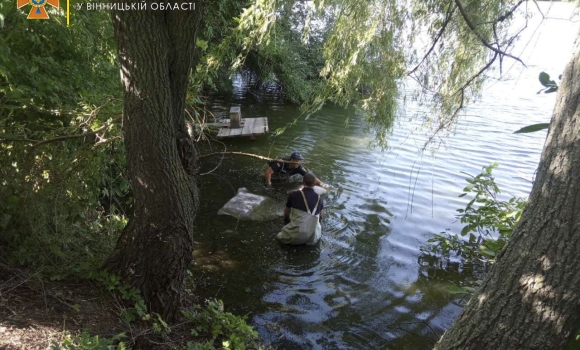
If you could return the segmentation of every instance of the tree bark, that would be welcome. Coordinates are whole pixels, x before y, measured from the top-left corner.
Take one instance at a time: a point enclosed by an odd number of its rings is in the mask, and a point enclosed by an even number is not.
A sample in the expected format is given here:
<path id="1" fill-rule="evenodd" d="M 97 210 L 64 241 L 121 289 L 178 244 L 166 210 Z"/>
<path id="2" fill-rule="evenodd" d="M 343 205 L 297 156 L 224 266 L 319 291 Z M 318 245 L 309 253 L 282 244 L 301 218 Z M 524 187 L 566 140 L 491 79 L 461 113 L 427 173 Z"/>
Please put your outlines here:
<path id="1" fill-rule="evenodd" d="M 473 296 L 460 315 L 436 345 L 435 349 L 511 349 L 562 349 L 580 327 L 580 220 L 580 50 L 565 69 L 550 127 L 528 204 L 509 242 L 477 293 Z"/>
<path id="2" fill-rule="evenodd" d="M 106 268 L 112 273 L 120 276 L 123 283 L 127 283 L 139 289 L 150 310 L 158 313 L 167 321 L 173 321 L 179 309 L 182 284 L 187 268 L 192 260 L 193 242 L 193 223 L 198 209 L 199 193 L 194 175 L 197 171 L 197 154 L 192 141 L 187 132 L 184 116 L 185 101 L 198 23 L 200 19 L 200 2 L 196 1 L 196 10 L 153 11 L 147 3 L 148 10 L 113 11 L 112 15 L 119 56 L 124 93 L 123 131 L 126 148 L 127 165 L 134 198 L 134 212 L 106 263 Z"/>

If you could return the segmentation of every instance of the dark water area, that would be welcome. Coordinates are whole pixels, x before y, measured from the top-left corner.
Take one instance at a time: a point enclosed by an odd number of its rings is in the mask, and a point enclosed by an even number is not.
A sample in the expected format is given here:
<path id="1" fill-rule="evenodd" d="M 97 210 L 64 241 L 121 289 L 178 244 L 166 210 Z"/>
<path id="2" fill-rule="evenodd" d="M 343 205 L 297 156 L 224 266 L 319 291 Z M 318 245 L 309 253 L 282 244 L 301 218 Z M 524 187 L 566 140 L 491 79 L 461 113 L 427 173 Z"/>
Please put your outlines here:
<path id="1" fill-rule="evenodd" d="M 239 151 L 270 157 L 285 157 L 298 150 L 309 162 L 306 167 L 333 188 L 326 197 L 325 215 L 322 220 L 323 237 L 319 245 L 312 247 L 289 247 L 279 244 L 274 238 L 282 225 L 282 217 L 267 221 L 245 221 L 216 213 L 241 188 L 275 199 L 272 212 L 283 211 L 287 191 L 297 184 L 275 184 L 271 189 L 263 186 L 263 160 L 245 156 L 215 156 L 204 159 L 201 179 L 202 205 L 196 221 L 196 242 L 194 274 L 199 283 L 197 293 L 204 298 L 222 298 L 227 310 L 245 316 L 268 343 L 282 349 L 429 349 L 459 313 L 464 300 L 448 293 L 444 287 L 471 278 L 472 272 L 452 262 L 443 269 L 438 268 L 439 262 L 422 255 L 420 249 L 434 233 L 444 231 L 459 232 L 463 227 L 455 218 L 456 210 L 465 206 L 470 199 L 458 197 L 466 183 L 464 172 L 477 175 L 483 167 L 496 160 L 500 165 L 494 172 L 504 197 L 528 195 L 545 138 L 545 132 L 513 136 L 514 131 L 526 125 L 549 121 L 556 95 L 536 95 L 540 87 L 536 77 L 542 69 L 557 77 L 570 57 L 577 26 L 568 22 L 546 22 L 541 38 L 522 42 L 522 56 L 529 68 L 511 67 L 509 80 L 490 83 L 483 91 L 482 100 L 468 108 L 453 133 L 438 143 L 436 150 L 420 151 L 428 137 L 417 120 L 410 120 L 416 107 L 408 104 L 389 138 L 389 148 L 384 151 L 368 147 L 374 136 L 365 132 L 365 126 L 355 110 L 327 106 L 306 121 L 302 119 L 279 136 L 274 136 L 274 131 L 294 121 L 300 114 L 297 106 L 284 103 L 278 96 L 250 93 L 242 81 L 237 81 L 232 96 L 212 96 L 210 109 L 215 113 L 226 113 L 231 105 L 241 106 L 243 117 L 268 117 L 271 133 L 251 141 L 247 139 L 226 139 L 202 148 L 203 153 L 222 151 Z M 572 10 L 572 4 L 557 4 L 565 14 Z M 560 33 L 559 43 L 555 44 L 549 33 Z"/>

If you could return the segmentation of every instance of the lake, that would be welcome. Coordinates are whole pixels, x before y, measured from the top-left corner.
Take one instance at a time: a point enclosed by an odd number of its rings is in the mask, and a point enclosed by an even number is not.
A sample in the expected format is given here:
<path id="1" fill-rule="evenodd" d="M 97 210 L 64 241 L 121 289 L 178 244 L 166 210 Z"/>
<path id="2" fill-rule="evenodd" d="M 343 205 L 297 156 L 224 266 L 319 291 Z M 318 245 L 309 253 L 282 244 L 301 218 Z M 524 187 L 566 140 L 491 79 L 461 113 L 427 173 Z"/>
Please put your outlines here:
<path id="1" fill-rule="evenodd" d="M 389 148 L 383 151 L 368 147 L 374 136 L 367 133 L 355 110 L 327 106 L 307 120 L 301 120 L 279 136 L 263 136 L 254 141 L 246 139 L 228 139 L 203 147 L 203 153 L 219 151 L 239 151 L 270 157 L 286 157 L 298 150 L 308 161 L 307 168 L 334 188 L 325 199 L 325 214 L 322 220 L 323 238 L 316 247 L 288 247 L 280 245 L 274 238 L 282 225 L 282 219 L 258 222 L 238 220 L 229 216 L 217 215 L 217 211 L 242 187 L 276 200 L 271 212 L 282 212 L 287 192 L 295 184 L 275 184 L 270 190 L 263 187 L 263 160 L 240 155 L 204 158 L 201 180 L 202 204 L 196 223 L 194 273 L 198 282 L 196 293 L 202 297 L 222 299 L 227 310 L 246 316 L 267 343 L 282 349 L 429 349 L 459 313 L 464 300 L 448 293 L 444 286 L 470 278 L 471 272 L 454 263 L 441 270 L 435 261 L 422 255 L 420 249 L 434 233 L 444 231 L 459 232 L 463 226 L 455 220 L 456 210 L 465 206 L 470 197 L 458 198 L 466 184 L 464 172 L 475 175 L 484 167 L 497 160 L 499 166 L 494 173 L 504 198 L 529 194 L 545 138 L 545 131 L 514 136 L 514 131 L 526 125 L 550 121 L 556 94 L 536 94 L 541 87 L 537 77 L 542 70 L 557 78 L 570 58 L 578 26 L 565 20 L 550 20 L 539 27 L 533 38 L 521 38 L 515 51 L 527 63 L 527 69 L 507 58 L 503 64 L 509 78 L 502 81 L 489 81 L 480 101 L 469 106 L 451 134 L 437 141 L 425 152 L 420 152 L 429 136 L 422 128 L 420 121 L 411 119 L 417 107 L 408 103 L 389 137 Z M 210 110 L 223 114 L 233 105 L 240 105 L 244 117 L 268 117 L 271 132 L 284 126 L 300 115 L 298 106 L 285 103 L 277 97 L 248 92 L 244 81 L 237 81 L 232 96 L 212 96 Z M 566 3 L 540 3 L 544 10 L 552 6 L 551 17 L 568 17 L 574 6 Z M 348 128 L 344 122 L 348 116 L 350 120 Z"/>

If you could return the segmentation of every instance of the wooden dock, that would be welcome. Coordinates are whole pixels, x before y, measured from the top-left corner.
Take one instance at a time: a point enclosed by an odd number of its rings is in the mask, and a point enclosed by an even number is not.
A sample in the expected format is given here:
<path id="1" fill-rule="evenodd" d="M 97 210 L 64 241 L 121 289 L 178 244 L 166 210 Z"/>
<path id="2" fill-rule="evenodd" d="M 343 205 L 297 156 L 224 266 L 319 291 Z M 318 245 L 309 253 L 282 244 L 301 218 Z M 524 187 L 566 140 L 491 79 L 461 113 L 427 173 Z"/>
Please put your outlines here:
<path id="1" fill-rule="evenodd" d="M 255 139 L 255 135 L 263 135 L 268 133 L 268 121 L 266 117 L 262 117 L 258 118 L 241 118 L 241 128 L 231 128 L 229 124 L 224 123 L 225 125 L 219 128 L 217 138 L 220 139 L 232 137 L 239 137 L 250 136 L 251 139 Z"/>

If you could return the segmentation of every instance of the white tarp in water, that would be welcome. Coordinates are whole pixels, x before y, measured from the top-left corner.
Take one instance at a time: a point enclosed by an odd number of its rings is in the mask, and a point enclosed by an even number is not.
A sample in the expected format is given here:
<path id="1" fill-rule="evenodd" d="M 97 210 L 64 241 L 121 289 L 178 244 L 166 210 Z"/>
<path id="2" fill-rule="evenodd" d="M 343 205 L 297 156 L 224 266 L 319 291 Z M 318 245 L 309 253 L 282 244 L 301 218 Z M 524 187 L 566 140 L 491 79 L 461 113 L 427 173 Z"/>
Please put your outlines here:
<path id="1" fill-rule="evenodd" d="M 230 215 L 239 219 L 259 221 L 265 221 L 274 219 L 283 215 L 280 211 L 276 212 L 272 211 L 272 209 L 276 204 L 273 199 L 263 196 L 247 192 L 247 188 L 240 188 L 237 194 L 224 205 L 218 212 L 219 215 Z"/>
<path id="2" fill-rule="evenodd" d="M 218 212 L 219 215 L 229 215 L 241 220 L 264 221 L 274 220 L 274 219 L 283 217 L 283 211 L 286 201 L 277 201 L 269 197 L 251 193 L 245 188 L 240 188 L 235 196 L 228 201 Z M 316 186 L 313 188 L 318 194 L 323 195 L 327 192 L 324 188 Z"/>

